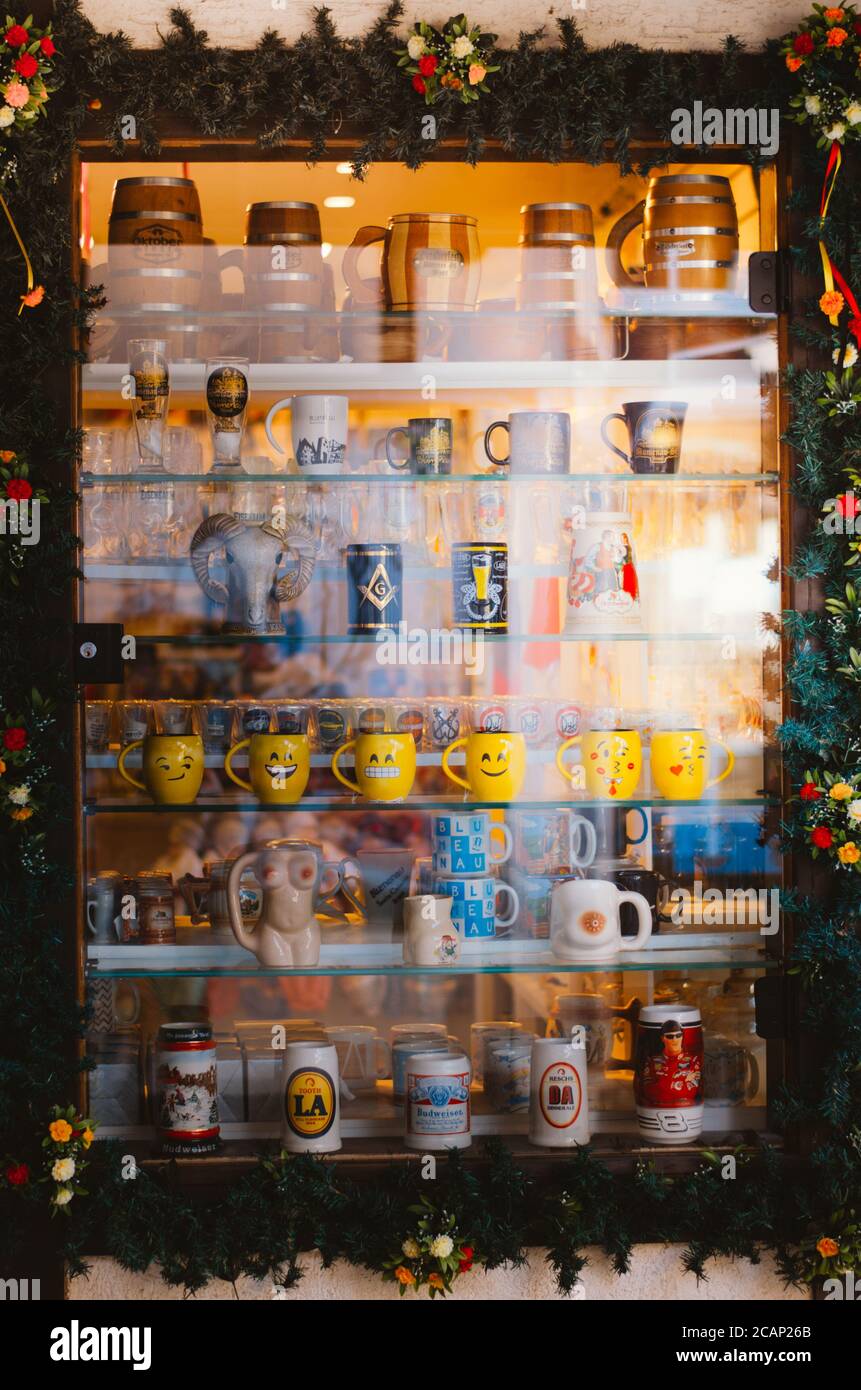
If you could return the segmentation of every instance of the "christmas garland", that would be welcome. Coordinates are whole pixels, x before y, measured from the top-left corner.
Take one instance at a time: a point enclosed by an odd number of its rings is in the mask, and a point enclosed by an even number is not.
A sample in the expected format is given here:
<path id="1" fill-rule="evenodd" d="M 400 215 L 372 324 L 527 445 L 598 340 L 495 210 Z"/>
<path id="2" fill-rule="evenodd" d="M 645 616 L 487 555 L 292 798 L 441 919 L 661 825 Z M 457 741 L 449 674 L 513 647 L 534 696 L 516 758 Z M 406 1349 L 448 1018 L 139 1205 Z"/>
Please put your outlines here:
<path id="1" fill-rule="evenodd" d="M 96 1244 L 132 1271 L 158 1264 L 166 1281 L 195 1291 L 211 1278 L 266 1277 L 286 1288 L 296 1281 L 304 1249 L 371 1269 L 403 1290 L 423 1288 L 438 1297 L 485 1269 L 523 1262 L 528 1246 L 544 1246 L 562 1292 L 574 1288 L 590 1245 L 602 1246 L 622 1273 L 638 1241 L 682 1241 L 686 1268 L 701 1276 L 710 1257 L 722 1254 L 755 1260 L 770 1249 L 788 1281 L 861 1269 L 856 1202 L 861 1183 L 861 879 L 852 853 L 855 793 L 861 794 L 861 597 L 853 575 L 860 544 L 851 530 L 861 433 L 861 379 L 855 370 L 847 299 L 816 303 L 794 330 L 830 367 L 788 374 L 797 498 L 813 521 L 792 559 L 793 575 L 821 583 L 826 609 L 785 614 L 794 709 L 781 734 L 794 793 L 785 817 L 787 849 L 830 856 L 833 871 L 815 893 L 788 892 L 783 907 L 800 925 L 791 967 L 803 997 L 803 1027 L 822 1049 L 814 1083 L 782 1098 L 783 1118 L 818 1124 L 821 1142 L 804 1163 L 765 1149 L 735 1155 L 736 1179 L 727 1182 L 719 1155 L 704 1154 L 693 1174 L 672 1177 L 647 1164 L 616 1173 L 585 1150 L 527 1177 L 501 1142 L 488 1145 L 482 1162 L 448 1159 L 431 1191 L 413 1165 L 394 1168 L 372 1185 L 356 1181 L 335 1163 L 268 1154 L 216 1203 L 186 1195 L 169 1166 L 132 1172 L 112 1143 L 86 1149 L 87 1194 L 60 1178 L 36 1179 L 84 1163 L 86 1121 L 66 1109 L 79 1075 L 74 1046 L 84 1024 L 62 956 L 68 925 L 54 906 L 72 884 L 69 713 L 74 694 L 65 633 L 45 626 L 43 614 L 68 588 L 76 564 L 68 480 L 80 442 L 70 431 L 49 376 L 74 324 L 85 323 L 95 301 L 69 281 L 69 207 L 61 179 L 84 121 L 96 120 L 121 157 L 123 116 L 136 117 L 139 158 L 157 154 L 160 113 L 167 109 L 201 136 L 216 139 L 255 129 L 264 148 L 301 138 L 314 160 L 346 119 L 360 133 L 354 156 L 356 174 L 385 153 L 415 168 L 446 138 L 459 137 L 471 162 L 493 138 L 515 159 L 615 161 L 625 173 L 634 166 L 632 114 L 663 138 L 678 107 L 787 107 L 804 64 L 783 63 L 775 44 L 754 80 L 731 39 L 720 55 L 670 54 L 623 44 L 591 52 L 572 20 L 560 21 L 554 45 L 528 33 L 507 51 L 476 31 L 459 34 L 480 47 L 479 100 L 467 100 L 451 82 L 433 87 L 434 138 L 428 139 L 426 98 L 397 54 L 413 58 L 396 3 L 359 39 L 343 40 L 321 10 L 310 32 L 292 46 L 269 32 L 247 53 L 216 49 L 180 10 L 155 52 L 136 52 L 124 35 L 100 35 L 72 0 L 60 0 L 50 41 L 51 97 L 48 118 L 4 129 L 5 192 L 44 294 L 20 318 L 20 252 L 11 235 L 0 241 L 0 346 L 4 367 L 0 481 L 9 500 L 43 501 L 40 544 L 28 548 L 7 534 L 0 545 L 0 621 L 5 639 L 0 727 L 4 764 L 0 802 L 0 1015 L 6 1022 L 0 1072 L 0 1239 L 3 1267 L 28 1247 L 61 1182 L 67 1220 L 46 1222 L 48 1242 L 78 1270 Z M 849 285 L 861 283 L 861 188 L 848 169 L 822 207 L 828 151 L 802 130 L 803 177 L 794 185 L 793 206 L 807 229 L 798 265 L 821 274 L 820 240 Z M 840 23 L 824 10 L 802 27 L 813 43 L 804 79 L 816 83 L 815 46 Z"/>

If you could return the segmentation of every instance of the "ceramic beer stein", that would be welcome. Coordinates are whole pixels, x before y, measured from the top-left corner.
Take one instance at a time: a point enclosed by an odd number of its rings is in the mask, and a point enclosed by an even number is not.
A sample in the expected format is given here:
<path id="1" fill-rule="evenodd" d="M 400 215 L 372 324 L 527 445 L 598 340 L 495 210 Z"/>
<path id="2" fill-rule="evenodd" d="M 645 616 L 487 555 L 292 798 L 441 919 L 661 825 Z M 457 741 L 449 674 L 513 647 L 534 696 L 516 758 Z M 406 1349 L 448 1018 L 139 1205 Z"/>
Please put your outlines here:
<path id="1" fill-rule="evenodd" d="M 195 800 L 200 788 L 204 771 L 203 741 L 199 735 L 176 736 L 148 735 L 144 739 L 136 740 L 123 748 L 118 757 L 117 768 L 121 776 L 134 787 L 149 793 L 153 801 L 159 804 L 189 804 Z M 133 776 L 126 766 L 126 761 L 132 750 L 139 747 L 143 749 L 142 780 Z"/>
<path id="2" fill-rule="evenodd" d="M 460 957 L 460 938 L 458 930 L 452 920 L 452 903 L 450 898 L 444 895 L 428 895 L 405 898 L 403 907 L 404 923 L 404 935 L 403 954 L 405 964 L 427 967 L 442 967 L 455 965 Z"/>
<path id="3" fill-rule="evenodd" d="M 401 802 L 409 795 L 415 778 L 416 764 L 415 742 L 411 734 L 380 734 L 362 734 L 340 747 L 332 757 L 331 768 L 337 779 L 352 792 L 377 802 Z M 340 769 L 339 762 L 350 749 L 354 749 L 355 781 L 351 781 Z"/>
<path id="4" fill-rule="evenodd" d="M 551 902 L 550 929 L 551 948 L 555 956 L 563 960 L 613 960 L 619 953 L 645 948 L 652 934 L 652 914 L 647 900 L 640 894 L 619 891 L 613 883 L 589 879 L 565 881 L 554 886 Z M 624 938 L 621 933 L 620 904 L 630 902 L 638 913 L 638 932 L 635 938 Z"/>
<path id="5" fill-rule="evenodd" d="M 408 1148 L 428 1151 L 470 1147 L 471 1138 L 470 1088 L 472 1075 L 466 1054 L 435 1050 L 408 1055 L 406 1066 L 405 1093 L 405 1144 Z"/>
<path id="6" fill-rule="evenodd" d="M 590 1136 L 586 1051 L 582 1044 L 577 1046 L 572 1039 L 536 1038 L 533 1044 L 531 1058 L 531 1081 L 529 1141 L 536 1146 L 552 1148 L 588 1144 Z"/>
<path id="7" fill-rule="evenodd" d="M 118 871 L 105 870 L 89 881 L 86 908 L 87 925 L 97 943 L 115 943 L 121 939 L 121 919 L 117 910 L 122 878 Z"/>
<path id="8" fill-rule="evenodd" d="M 301 473 L 311 476 L 322 474 L 340 473 L 344 465 L 348 434 L 348 400 L 346 396 L 326 395 L 288 396 L 276 402 L 270 409 L 264 427 L 269 442 L 279 455 L 285 453 L 273 436 L 272 427 L 275 416 L 281 409 L 289 408 L 291 413 L 291 434 L 294 457 Z"/>
<path id="9" fill-rule="evenodd" d="M 268 733 L 252 735 L 233 746 L 225 757 L 224 768 L 231 780 L 242 789 L 253 792 L 265 805 L 291 804 L 299 801 L 307 786 L 310 772 L 310 743 L 307 735 L 292 735 Z M 244 780 L 233 770 L 232 761 L 240 749 L 249 748 L 249 781 Z"/>
<path id="10" fill-rule="evenodd" d="M 726 779 L 734 767 L 735 757 L 731 749 L 721 742 L 711 740 L 706 732 L 700 729 L 657 731 L 652 733 L 650 761 L 653 780 L 660 794 L 670 799 L 699 800 L 705 791 Z M 719 775 L 709 779 L 710 756 L 713 741 L 726 754 L 727 764 Z"/>
<path id="11" fill-rule="evenodd" d="M 285 1044 L 283 1062 L 283 1112 L 282 1145 L 288 1152 L 297 1153 L 307 1152 L 318 1153 L 334 1152 L 341 1148 L 340 1123 L 340 1086 L 338 1054 L 335 1045 L 308 1041 L 290 1041 Z"/>
<path id="12" fill-rule="evenodd" d="M 633 524 L 629 512 L 596 512 L 585 513 L 585 524 L 572 528 L 568 579 L 566 592 L 567 604 L 565 633 L 577 632 L 586 627 L 613 632 L 618 626 L 637 627 L 641 621 L 640 591 L 633 546 Z"/>
<path id="13" fill-rule="evenodd" d="M 460 738 L 448 745 L 442 757 L 442 769 L 449 779 L 466 789 L 476 800 L 491 802 L 508 802 L 516 800 L 522 787 L 526 771 L 526 744 L 521 733 L 501 732 L 474 732 Z M 466 750 L 466 778 L 460 776 L 449 766 L 452 753 L 461 746 Z"/>
<path id="14" fill-rule="evenodd" d="M 703 1032 L 699 1007 L 674 1003 L 642 1007 L 638 1021 L 634 1089 L 639 1131 L 642 1137 L 652 1143 L 671 1144 L 696 1139 L 702 1131 L 704 1106 L 703 1097 Z"/>

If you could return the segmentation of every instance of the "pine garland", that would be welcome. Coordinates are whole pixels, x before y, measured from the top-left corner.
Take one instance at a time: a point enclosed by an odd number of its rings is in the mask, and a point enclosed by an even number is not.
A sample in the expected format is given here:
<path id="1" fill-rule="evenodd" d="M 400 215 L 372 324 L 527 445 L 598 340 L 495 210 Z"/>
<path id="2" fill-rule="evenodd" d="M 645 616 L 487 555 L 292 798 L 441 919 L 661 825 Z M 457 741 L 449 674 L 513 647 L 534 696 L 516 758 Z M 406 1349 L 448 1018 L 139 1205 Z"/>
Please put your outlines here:
<path id="1" fill-rule="evenodd" d="M 71 806 L 60 790 L 72 755 L 65 716 L 74 695 L 62 633 L 42 630 L 42 611 L 67 591 L 76 565 L 70 493 L 49 479 L 71 476 L 79 444 L 47 383 L 74 325 L 85 325 L 96 301 L 69 280 L 70 234 L 63 175 L 84 122 L 95 123 L 123 158 L 122 117 L 137 120 L 136 158 L 157 156 L 164 111 L 213 141 L 253 130 L 263 150 L 302 140 L 308 160 L 321 159 L 338 130 L 356 131 L 355 174 L 385 155 L 416 169 L 451 136 L 462 140 L 467 161 L 477 162 L 493 140 L 515 159 L 616 161 L 623 174 L 639 166 L 632 142 L 639 129 L 666 138 L 672 111 L 698 101 L 721 108 L 787 106 L 788 80 L 772 44 L 754 72 L 732 38 L 719 55 L 665 53 L 623 44 L 590 51 L 572 20 L 558 21 L 555 43 L 525 32 L 511 50 L 494 50 L 490 89 L 467 106 L 443 90 L 434 103 L 435 136 L 421 126 L 427 110 L 395 63 L 402 6 L 393 3 L 362 37 L 345 40 L 321 9 L 308 33 L 291 46 L 270 31 L 247 53 L 220 49 L 179 9 L 155 52 L 137 52 L 124 34 L 99 34 L 74 0 L 58 0 L 54 30 L 58 50 L 48 119 L 3 146 L 13 154 L 0 176 L 47 297 L 18 319 L 20 260 L 10 237 L 0 235 L 0 351 L 4 365 L 0 452 L 11 451 L 46 497 L 40 545 L 24 552 L 7 536 L 0 546 L 0 621 L 4 635 L 2 712 L 26 726 L 38 811 L 26 821 L 0 820 L 0 1015 L 6 1022 L 0 1072 L 0 1152 L 35 1167 L 49 1106 L 74 1094 L 82 1019 L 62 964 L 63 923 L 52 906 L 70 885 Z M 562 1292 L 575 1286 L 589 1245 L 601 1246 L 621 1274 L 639 1241 L 683 1242 L 685 1267 L 701 1278 L 714 1255 L 756 1259 L 769 1249 L 790 1282 L 861 1262 L 856 1242 L 828 1262 L 816 1249 L 817 1239 L 851 1230 L 861 1169 L 861 875 L 839 870 L 813 895 L 788 890 L 782 906 L 801 926 L 791 965 L 804 989 L 804 1027 L 822 1046 L 822 1066 L 805 1088 L 781 1098 L 786 1123 L 814 1119 L 823 1141 L 805 1164 L 766 1150 L 736 1155 L 736 1178 L 726 1181 L 718 1155 L 705 1155 L 694 1174 L 671 1177 L 646 1164 L 615 1173 L 585 1150 L 559 1162 L 539 1181 L 526 1175 L 499 1141 L 487 1146 L 486 1163 L 446 1162 L 434 1187 L 486 1269 L 523 1262 L 527 1246 L 543 1246 Z M 217 1202 L 185 1192 L 172 1165 L 127 1177 L 117 1145 L 98 1144 L 91 1152 L 88 1198 L 76 1199 L 72 1218 L 49 1225 L 54 1245 L 78 1271 L 96 1242 L 131 1271 L 157 1265 L 168 1282 L 194 1292 L 212 1278 L 253 1277 L 293 1285 L 305 1249 L 382 1273 L 426 1186 L 413 1166 L 394 1169 L 372 1184 L 357 1182 L 335 1163 L 265 1156 Z M 860 681 L 852 673 L 849 649 L 861 645 L 861 610 L 845 589 L 853 579 L 853 537 L 829 534 L 819 524 L 826 503 L 847 489 L 861 457 L 861 377 L 840 370 L 847 326 L 833 335 L 811 305 L 811 316 L 793 326 L 800 341 L 838 359 L 832 379 L 820 370 L 787 372 L 796 499 L 812 516 L 809 533 L 792 558 L 791 574 L 819 581 L 833 610 L 784 615 L 794 709 L 780 733 L 794 789 L 810 777 L 861 776 Z M 861 198 L 854 153 L 847 156 L 823 235 L 851 283 L 861 284 Z M 26 1247 L 45 1212 L 34 1186 L 11 1186 L 0 1173 L 0 1238 L 4 1262 Z M 802 134 L 805 177 L 791 197 L 806 239 L 794 250 L 799 269 L 817 271 L 818 201 L 825 156 Z M 785 818 L 786 848 L 807 852 L 805 806 L 792 800 Z"/>

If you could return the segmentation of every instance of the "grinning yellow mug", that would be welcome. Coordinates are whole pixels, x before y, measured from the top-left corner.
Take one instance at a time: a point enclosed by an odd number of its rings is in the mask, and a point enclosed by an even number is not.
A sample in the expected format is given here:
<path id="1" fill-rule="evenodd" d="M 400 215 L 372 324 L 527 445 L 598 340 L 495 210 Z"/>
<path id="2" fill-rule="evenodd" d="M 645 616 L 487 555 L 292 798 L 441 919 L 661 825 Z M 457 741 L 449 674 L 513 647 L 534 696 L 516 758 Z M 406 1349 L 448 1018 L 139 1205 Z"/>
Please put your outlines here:
<path id="1" fill-rule="evenodd" d="M 299 800 L 307 787 L 310 769 L 310 745 L 307 735 L 287 735 L 259 732 L 231 747 L 225 758 L 224 767 L 227 774 L 236 785 L 255 794 L 263 804 L 272 805 L 292 804 Z M 236 754 L 245 747 L 249 748 L 249 781 L 244 780 L 233 770 L 232 761 Z"/>
<path id="2" fill-rule="evenodd" d="M 442 756 L 442 769 L 449 779 L 470 791 L 475 799 L 484 802 L 502 801 L 508 802 L 516 799 L 524 782 L 526 770 L 526 744 L 521 733 L 480 731 L 471 733 L 450 743 Z M 459 776 L 449 765 L 450 756 L 458 747 L 466 747 L 466 778 Z"/>
<path id="3" fill-rule="evenodd" d="M 133 786 L 149 793 L 154 802 L 161 804 L 189 804 L 195 800 L 202 782 L 205 764 L 202 738 L 198 735 L 151 735 L 127 744 L 118 757 L 117 768 L 121 776 Z M 142 768 L 143 780 L 134 777 L 126 767 L 126 758 L 136 748 L 143 748 Z"/>
<path id="4" fill-rule="evenodd" d="M 404 800 L 412 789 L 416 771 L 416 744 L 412 734 L 367 733 L 360 735 L 339 747 L 332 758 L 331 767 L 336 778 L 350 790 L 376 802 L 398 802 Z M 351 749 L 355 749 L 354 756 L 356 782 L 352 781 L 340 770 L 339 761 Z"/>
<path id="5" fill-rule="evenodd" d="M 651 743 L 651 768 L 654 784 L 660 794 L 670 799 L 699 800 L 706 790 L 724 780 L 732 771 L 735 760 L 734 754 L 726 745 L 716 740 L 711 740 L 706 732 L 700 729 L 653 732 Z M 709 779 L 712 746 L 720 747 L 727 757 L 726 766 L 718 776 Z"/>
<path id="6" fill-rule="evenodd" d="M 631 729 L 624 730 L 592 731 L 565 740 L 557 750 L 556 765 L 563 778 L 574 787 L 579 787 L 579 775 L 583 777 L 586 789 L 592 799 L 628 800 L 633 797 L 642 773 L 642 746 L 639 732 Z M 582 775 L 564 764 L 564 752 L 579 744 L 582 750 Z"/>

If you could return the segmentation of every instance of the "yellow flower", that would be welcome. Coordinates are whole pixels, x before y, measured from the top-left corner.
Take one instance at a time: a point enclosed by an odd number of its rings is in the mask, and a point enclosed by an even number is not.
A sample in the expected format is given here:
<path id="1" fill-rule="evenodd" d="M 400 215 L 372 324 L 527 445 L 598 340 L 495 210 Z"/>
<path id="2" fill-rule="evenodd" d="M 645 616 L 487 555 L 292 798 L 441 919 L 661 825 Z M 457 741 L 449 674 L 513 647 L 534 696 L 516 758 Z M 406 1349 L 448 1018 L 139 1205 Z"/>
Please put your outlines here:
<path id="1" fill-rule="evenodd" d="M 825 1258 L 836 1256 L 839 1252 L 839 1243 L 828 1237 L 822 1237 L 817 1243 L 816 1248 L 819 1254 Z"/>
<path id="2" fill-rule="evenodd" d="M 819 306 L 821 311 L 826 315 L 830 317 L 838 315 L 842 310 L 844 306 L 844 296 L 838 291 L 833 290 L 824 292 L 819 300 Z"/>
<path id="3" fill-rule="evenodd" d="M 31 807 L 19 807 L 11 812 L 11 819 L 18 821 L 24 821 L 30 818 L 33 813 Z"/>
<path id="4" fill-rule="evenodd" d="M 72 1126 L 65 1120 L 60 1119 L 51 1123 L 49 1127 L 49 1132 L 50 1136 L 55 1142 L 62 1143 L 67 1142 L 72 1135 L 73 1131 Z"/>
<path id="5" fill-rule="evenodd" d="M 404 1266 L 399 1266 L 394 1270 L 395 1277 L 401 1285 L 412 1286 L 416 1282 L 415 1277 L 411 1271 Z"/>
<path id="6" fill-rule="evenodd" d="M 81 1136 L 84 1149 L 88 1149 L 93 1141 L 94 1137 L 94 1133 L 90 1128 L 86 1128 Z"/>
<path id="7" fill-rule="evenodd" d="M 475 63 L 470 65 L 468 72 L 468 80 L 471 85 L 475 85 L 481 83 L 486 75 L 486 69 L 481 63 Z"/>
<path id="8" fill-rule="evenodd" d="M 844 782 L 839 782 L 832 785 L 829 792 L 829 796 L 834 800 L 839 801 L 847 800 L 853 796 L 854 792 L 853 788 Z"/>
<path id="9" fill-rule="evenodd" d="M 861 858 L 861 851 L 855 843 L 850 841 L 839 847 L 837 852 L 839 860 L 845 864 L 856 864 Z"/>
<path id="10" fill-rule="evenodd" d="M 444 1282 L 441 1276 L 436 1273 L 431 1273 L 429 1277 L 429 1282 L 430 1286 L 439 1289 L 444 1289 Z"/>

